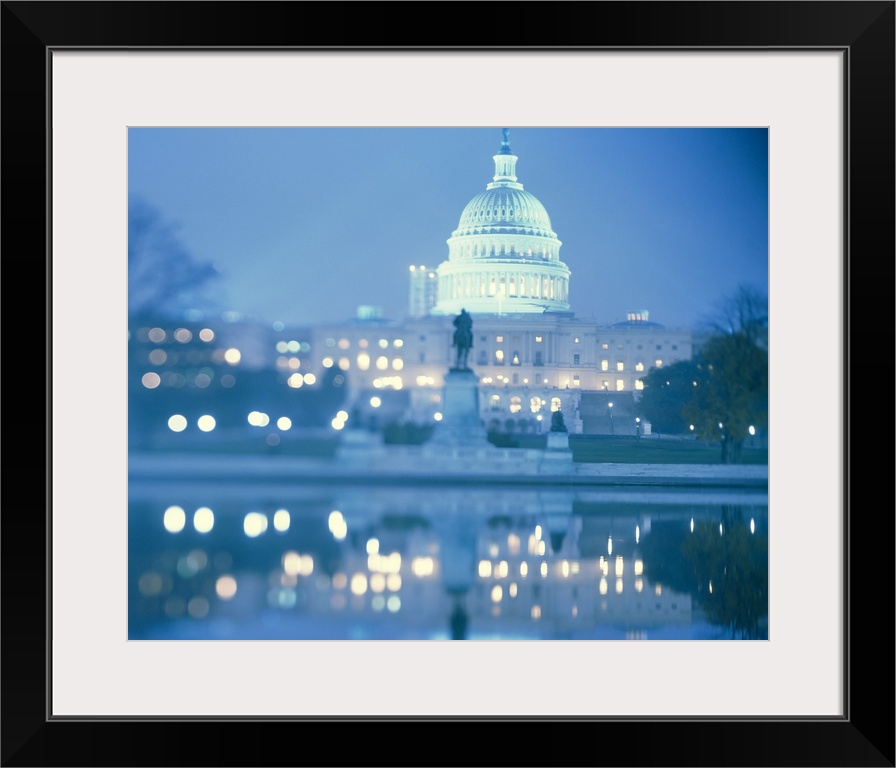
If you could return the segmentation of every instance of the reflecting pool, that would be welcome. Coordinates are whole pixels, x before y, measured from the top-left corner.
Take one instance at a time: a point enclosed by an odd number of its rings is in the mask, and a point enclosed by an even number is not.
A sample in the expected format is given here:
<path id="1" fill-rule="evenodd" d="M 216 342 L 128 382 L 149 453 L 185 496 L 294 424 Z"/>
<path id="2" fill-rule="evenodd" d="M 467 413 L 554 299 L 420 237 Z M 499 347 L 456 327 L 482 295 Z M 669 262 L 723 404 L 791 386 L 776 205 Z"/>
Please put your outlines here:
<path id="1" fill-rule="evenodd" d="M 131 482 L 129 490 L 128 629 L 130 640 L 515 640 L 625 640 L 768 639 L 768 503 L 766 491 L 635 488 L 515 488 L 502 485 L 342 485 L 145 481 Z"/>

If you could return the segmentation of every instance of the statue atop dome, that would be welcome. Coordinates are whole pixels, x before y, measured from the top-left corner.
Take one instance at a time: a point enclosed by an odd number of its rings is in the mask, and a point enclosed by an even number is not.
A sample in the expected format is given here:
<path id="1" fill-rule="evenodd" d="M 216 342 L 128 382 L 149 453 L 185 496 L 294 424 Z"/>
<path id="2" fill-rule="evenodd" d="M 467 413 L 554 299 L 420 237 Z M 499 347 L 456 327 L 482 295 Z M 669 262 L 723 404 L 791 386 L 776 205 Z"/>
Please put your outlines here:
<path id="1" fill-rule="evenodd" d="M 502 128 L 502 142 L 500 152 L 500 154 L 512 154 L 509 144 L 509 128 Z"/>
<path id="2" fill-rule="evenodd" d="M 468 363 L 469 352 L 473 345 L 473 339 L 472 326 L 473 322 L 472 317 L 463 307 L 459 315 L 454 318 L 453 323 L 455 328 L 453 344 L 457 351 L 455 370 L 469 370 Z"/>

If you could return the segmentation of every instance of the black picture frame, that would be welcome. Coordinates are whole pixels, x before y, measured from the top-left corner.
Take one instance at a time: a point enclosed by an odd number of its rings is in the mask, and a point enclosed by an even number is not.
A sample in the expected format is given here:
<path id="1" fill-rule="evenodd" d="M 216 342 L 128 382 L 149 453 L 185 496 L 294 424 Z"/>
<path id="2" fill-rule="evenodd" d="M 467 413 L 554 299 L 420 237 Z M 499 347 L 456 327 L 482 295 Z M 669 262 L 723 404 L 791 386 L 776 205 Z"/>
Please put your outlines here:
<path id="1" fill-rule="evenodd" d="M 394 20 L 423 13 L 424 5 L 307 2 L 2 2 L 2 246 L 7 269 L 7 468 L 6 513 L 2 516 L 2 766 L 365 764 L 894 766 L 894 522 L 890 398 L 880 398 L 880 385 L 891 383 L 871 360 L 887 360 L 892 367 L 894 313 L 894 2 L 555 2 L 556 3 L 425 5 L 429 33 L 420 36 L 450 42 L 450 49 L 839 49 L 845 54 L 847 168 L 844 176 L 844 640 L 843 718 L 50 718 L 48 614 L 52 371 L 48 226 L 50 52 L 64 48 L 438 48 L 445 44 L 401 44 L 404 26 Z M 36 485 L 47 489 L 44 510 L 11 501 L 22 493 L 22 467 L 45 469 Z M 34 397 L 33 412 L 46 412 L 45 434 L 35 439 L 14 417 Z M 794 386 L 817 386 L 831 371 L 809 373 Z M 40 313 L 26 300 L 35 285 L 45 304 Z M 411 728 L 442 729 L 421 744 Z M 14 332 L 24 314 L 29 333 Z M 34 375 L 33 361 L 41 359 L 43 376 Z M 364 725 L 365 736 L 356 736 L 348 728 Z"/>

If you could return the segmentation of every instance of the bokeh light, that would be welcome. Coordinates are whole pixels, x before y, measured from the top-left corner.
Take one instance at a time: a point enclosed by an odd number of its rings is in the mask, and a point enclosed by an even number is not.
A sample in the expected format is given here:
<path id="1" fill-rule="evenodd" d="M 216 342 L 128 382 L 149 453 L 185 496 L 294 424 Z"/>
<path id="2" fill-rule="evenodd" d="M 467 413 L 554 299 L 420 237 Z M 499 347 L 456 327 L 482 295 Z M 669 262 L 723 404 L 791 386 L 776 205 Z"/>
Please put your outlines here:
<path id="1" fill-rule="evenodd" d="M 182 507 L 174 505 L 167 508 L 163 517 L 163 523 L 166 530 L 172 533 L 180 532 L 185 527 L 186 519 L 185 511 Z"/>

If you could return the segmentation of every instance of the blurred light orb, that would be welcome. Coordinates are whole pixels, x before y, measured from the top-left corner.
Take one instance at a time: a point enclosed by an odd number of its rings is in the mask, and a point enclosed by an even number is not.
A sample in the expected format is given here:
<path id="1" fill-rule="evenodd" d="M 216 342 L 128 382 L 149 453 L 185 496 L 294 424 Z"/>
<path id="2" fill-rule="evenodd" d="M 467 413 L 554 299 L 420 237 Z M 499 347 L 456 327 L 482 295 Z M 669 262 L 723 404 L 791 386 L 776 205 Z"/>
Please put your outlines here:
<path id="1" fill-rule="evenodd" d="M 236 381 L 234 376 L 230 374 L 224 374 L 220 379 L 222 387 L 228 388 L 232 388 L 235 384 Z"/>
<path id="2" fill-rule="evenodd" d="M 350 590 L 354 595 L 362 595 L 366 593 L 367 589 L 367 577 L 362 573 L 357 573 L 351 577 Z"/>
<path id="3" fill-rule="evenodd" d="M 268 521 L 265 514 L 253 511 L 246 514 L 244 518 L 244 522 L 243 526 L 245 535 L 251 538 L 257 537 L 266 531 L 268 526 Z"/>
<path id="4" fill-rule="evenodd" d="M 196 596 L 189 601 L 187 608 L 187 610 L 190 616 L 195 619 L 201 619 L 207 616 L 210 608 L 208 600 L 204 597 L 200 596 Z"/>
<path id="5" fill-rule="evenodd" d="M 316 380 L 316 376 L 312 373 L 306 373 L 303 378 L 305 384 L 311 385 L 315 384 Z"/>
<path id="6" fill-rule="evenodd" d="M 265 413 L 258 411 L 253 411 L 249 413 L 248 418 L 249 425 L 263 427 L 268 425 L 270 421 L 270 417 Z"/>
<path id="7" fill-rule="evenodd" d="M 331 426 L 336 430 L 342 430 L 345 425 L 345 421 L 335 418 L 331 422 Z"/>
<path id="8" fill-rule="evenodd" d="M 401 601 L 399 595 L 391 595 L 387 600 L 387 610 L 392 613 L 397 613 L 400 609 L 401 605 Z"/>
<path id="9" fill-rule="evenodd" d="M 222 600 L 230 600 L 237 594 L 237 581 L 232 575 L 222 575 L 216 580 L 215 588 L 217 596 Z"/>
<path id="10" fill-rule="evenodd" d="M 167 352 L 163 349 L 156 348 L 152 350 L 149 354 L 149 359 L 152 364 L 157 365 L 161 365 L 165 363 L 167 359 Z"/>
<path id="11" fill-rule="evenodd" d="M 275 529 L 280 532 L 284 532 L 288 530 L 290 525 L 290 513 L 285 509 L 281 509 L 276 511 L 273 517 L 273 524 Z"/>
<path id="12" fill-rule="evenodd" d="M 288 386 L 292 388 L 299 388 L 303 386 L 304 380 L 302 374 L 296 373 L 292 373 L 287 380 Z"/>
<path id="13" fill-rule="evenodd" d="M 286 417 L 280 417 L 277 421 L 277 426 L 280 430 L 285 431 L 289 430 L 292 426 L 292 422 L 290 418 Z"/>
<path id="14" fill-rule="evenodd" d="M 225 351 L 224 356 L 225 361 L 231 365 L 235 365 L 239 362 L 241 358 L 241 354 L 239 350 L 235 348 L 230 348 Z"/>
<path id="15" fill-rule="evenodd" d="M 185 343 L 189 342 L 192 338 L 192 332 L 185 328 L 179 328 L 174 332 L 174 337 L 177 341 L 181 343 Z"/>
<path id="16" fill-rule="evenodd" d="M 186 517 L 184 509 L 179 506 L 171 506 L 166 509 L 163 518 L 163 523 L 166 530 L 172 533 L 180 532 L 185 527 Z"/>
<path id="17" fill-rule="evenodd" d="M 146 389 L 155 389 L 161 384 L 161 378 L 156 372 L 148 372 L 142 376 L 141 382 Z"/>
<path id="18" fill-rule="evenodd" d="M 194 512 L 193 523 L 195 530 L 200 533 L 207 533 L 211 531 L 214 525 L 214 513 L 209 507 L 200 507 Z"/>
<path id="19" fill-rule="evenodd" d="M 148 332 L 148 336 L 151 341 L 158 343 L 165 341 L 166 337 L 166 333 L 163 329 L 158 327 L 154 327 Z"/>
<path id="20" fill-rule="evenodd" d="M 209 432 L 215 429 L 216 422 L 213 416 L 205 414 L 198 418 L 197 425 L 200 430 L 204 432 Z"/>
<path id="21" fill-rule="evenodd" d="M 209 328 L 202 328 L 198 334 L 200 339 L 205 342 L 209 342 L 213 340 L 215 336 L 214 332 Z"/>
<path id="22" fill-rule="evenodd" d="M 442 413 L 438 412 L 436 412 L 433 417 L 436 422 L 440 421 L 444 418 L 443 417 Z"/>
<path id="23" fill-rule="evenodd" d="M 279 445 L 281 441 L 280 436 L 275 433 L 270 433 L 265 437 L 266 444 L 272 447 Z"/>
<path id="24" fill-rule="evenodd" d="M 370 398 L 370 405 L 374 408 L 379 408 L 382 403 L 382 402 L 381 398 L 375 396 Z"/>
<path id="25" fill-rule="evenodd" d="M 175 414 L 170 417 L 167 423 L 170 430 L 174 432 L 182 432 L 187 426 L 187 420 L 183 415 Z"/>

